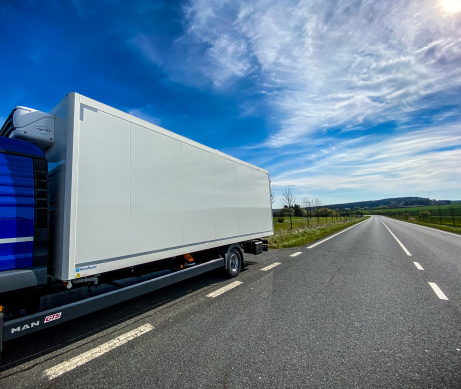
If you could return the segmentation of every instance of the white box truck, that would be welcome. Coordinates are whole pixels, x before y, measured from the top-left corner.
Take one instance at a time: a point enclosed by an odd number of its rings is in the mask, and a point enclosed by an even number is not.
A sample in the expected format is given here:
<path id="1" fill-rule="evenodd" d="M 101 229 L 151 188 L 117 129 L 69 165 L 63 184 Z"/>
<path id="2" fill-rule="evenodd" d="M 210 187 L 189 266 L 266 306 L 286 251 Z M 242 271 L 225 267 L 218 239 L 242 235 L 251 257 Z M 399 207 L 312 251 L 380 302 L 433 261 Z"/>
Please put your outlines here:
<path id="1" fill-rule="evenodd" d="M 273 234 L 269 172 L 161 128 L 155 125 L 76 93 L 69 93 L 49 114 L 23 107 L 15 108 L 0 131 L 0 166 L 11 185 L 8 200 L 8 212 L 0 216 L 0 284 L 0 320 L 2 339 L 7 340 L 41 328 L 30 324 L 39 322 L 49 326 L 219 267 L 225 268 L 229 276 L 236 276 L 244 265 L 243 252 L 258 254 L 268 247 L 263 238 Z M 83 285 L 93 286 L 139 272 L 143 274 L 160 268 L 171 273 L 110 293 L 107 299 L 104 294 L 73 302 L 64 307 L 48 307 L 43 301 L 44 296 Z M 50 317 L 56 317 L 59 310 L 59 320 L 45 321 Z M 18 314 L 24 308 L 29 315 Z M 1 258 L 2 251 L 10 255 Z"/>

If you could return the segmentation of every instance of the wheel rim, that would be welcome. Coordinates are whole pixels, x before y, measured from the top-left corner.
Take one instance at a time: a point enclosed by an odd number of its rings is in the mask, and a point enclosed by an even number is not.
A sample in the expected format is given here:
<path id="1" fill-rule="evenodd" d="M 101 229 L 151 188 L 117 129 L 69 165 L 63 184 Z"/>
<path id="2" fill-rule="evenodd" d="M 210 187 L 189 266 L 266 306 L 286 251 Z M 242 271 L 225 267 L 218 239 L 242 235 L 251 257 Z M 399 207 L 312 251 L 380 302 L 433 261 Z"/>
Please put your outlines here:
<path id="1" fill-rule="evenodd" d="M 230 258 L 230 269 L 234 272 L 238 271 L 239 263 L 239 258 L 237 254 L 235 253 L 233 253 Z"/>

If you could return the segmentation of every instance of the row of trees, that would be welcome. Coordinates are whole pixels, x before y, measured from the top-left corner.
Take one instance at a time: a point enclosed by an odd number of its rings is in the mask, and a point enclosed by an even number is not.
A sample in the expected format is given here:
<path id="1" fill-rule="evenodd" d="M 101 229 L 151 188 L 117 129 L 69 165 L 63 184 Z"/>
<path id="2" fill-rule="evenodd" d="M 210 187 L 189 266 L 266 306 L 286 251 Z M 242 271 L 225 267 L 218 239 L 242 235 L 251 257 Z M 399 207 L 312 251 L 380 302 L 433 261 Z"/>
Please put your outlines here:
<path id="1" fill-rule="evenodd" d="M 338 206 L 347 207 L 351 209 L 356 209 L 360 208 L 367 209 L 389 209 L 403 207 L 414 207 L 436 205 L 449 205 L 451 202 L 448 200 L 438 200 L 426 198 L 416 197 L 411 197 L 387 198 L 384 199 L 354 202 L 338 204 L 330 204 L 331 208 L 337 208 Z"/>
<path id="2" fill-rule="evenodd" d="M 279 209 L 275 215 L 282 219 L 285 217 L 290 217 L 290 228 L 293 229 L 293 224 L 292 217 L 306 217 L 308 229 L 310 225 L 310 219 L 315 218 L 317 219 L 317 224 L 320 225 L 320 217 L 327 217 L 336 218 L 336 221 L 341 220 L 342 216 L 347 218 L 352 214 L 348 208 L 341 210 L 341 208 L 334 210 L 324 207 L 322 207 L 322 203 L 318 198 L 310 199 L 306 197 L 302 198 L 301 204 L 296 204 L 296 198 L 290 188 L 284 188 L 282 194 L 282 202 L 285 208 Z M 357 211 L 353 214 L 363 216 L 363 212 Z M 272 203 L 276 199 L 271 189 Z"/>

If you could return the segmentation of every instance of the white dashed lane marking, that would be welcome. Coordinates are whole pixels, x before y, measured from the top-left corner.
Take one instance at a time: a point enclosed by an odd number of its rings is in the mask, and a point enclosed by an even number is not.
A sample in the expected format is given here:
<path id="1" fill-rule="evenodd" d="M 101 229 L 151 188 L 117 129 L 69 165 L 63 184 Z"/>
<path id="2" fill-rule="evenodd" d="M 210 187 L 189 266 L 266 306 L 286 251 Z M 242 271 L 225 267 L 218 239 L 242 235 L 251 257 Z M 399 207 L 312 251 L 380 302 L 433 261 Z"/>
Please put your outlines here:
<path id="1" fill-rule="evenodd" d="M 263 271 L 267 271 L 281 264 L 282 263 L 276 262 L 272 264 L 261 269 L 259 270 Z"/>
<path id="2" fill-rule="evenodd" d="M 128 342 L 133 339 L 142 335 L 152 330 L 154 328 L 151 324 L 146 324 L 136 329 L 107 342 L 84 353 L 67 361 L 53 367 L 44 371 L 44 375 L 50 380 L 60 376 L 114 349 Z"/>
<path id="3" fill-rule="evenodd" d="M 424 270 L 424 268 L 417 262 L 413 262 L 417 269 L 420 270 Z"/>
<path id="4" fill-rule="evenodd" d="M 216 297 L 238 286 L 242 284 L 244 282 L 238 281 L 234 281 L 226 286 L 219 289 L 207 295 L 207 297 L 215 298 Z"/>
<path id="5" fill-rule="evenodd" d="M 291 257 L 295 257 L 303 253 L 301 252 L 297 252 L 289 256 Z"/>
<path id="6" fill-rule="evenodd" d="M 437 285 L 436 283 L 429 282 L 429 284 L 439 298 L 439 299 L 444 300 L 448 300 L 448 299 L 444 293 L 442 291 Z"/>

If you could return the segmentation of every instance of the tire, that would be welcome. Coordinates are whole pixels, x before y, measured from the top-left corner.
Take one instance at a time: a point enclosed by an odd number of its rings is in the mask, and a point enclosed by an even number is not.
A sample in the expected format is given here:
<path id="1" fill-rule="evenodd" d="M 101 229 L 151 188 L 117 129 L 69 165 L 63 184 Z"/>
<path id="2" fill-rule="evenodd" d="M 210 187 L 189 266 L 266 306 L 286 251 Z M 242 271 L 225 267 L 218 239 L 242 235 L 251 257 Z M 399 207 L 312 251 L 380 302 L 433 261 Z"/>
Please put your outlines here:
<path id="1" fill-rule="evenodd" d="M 228 267 L 226 270 L 226 272 L 229 278 L 233 278 L 237 276 L 240 272 L 241 268 L 242 260 L 240 251 L 236 248 L 232 248 L 234 249 L 231 249 L 228 255 Z"/>

